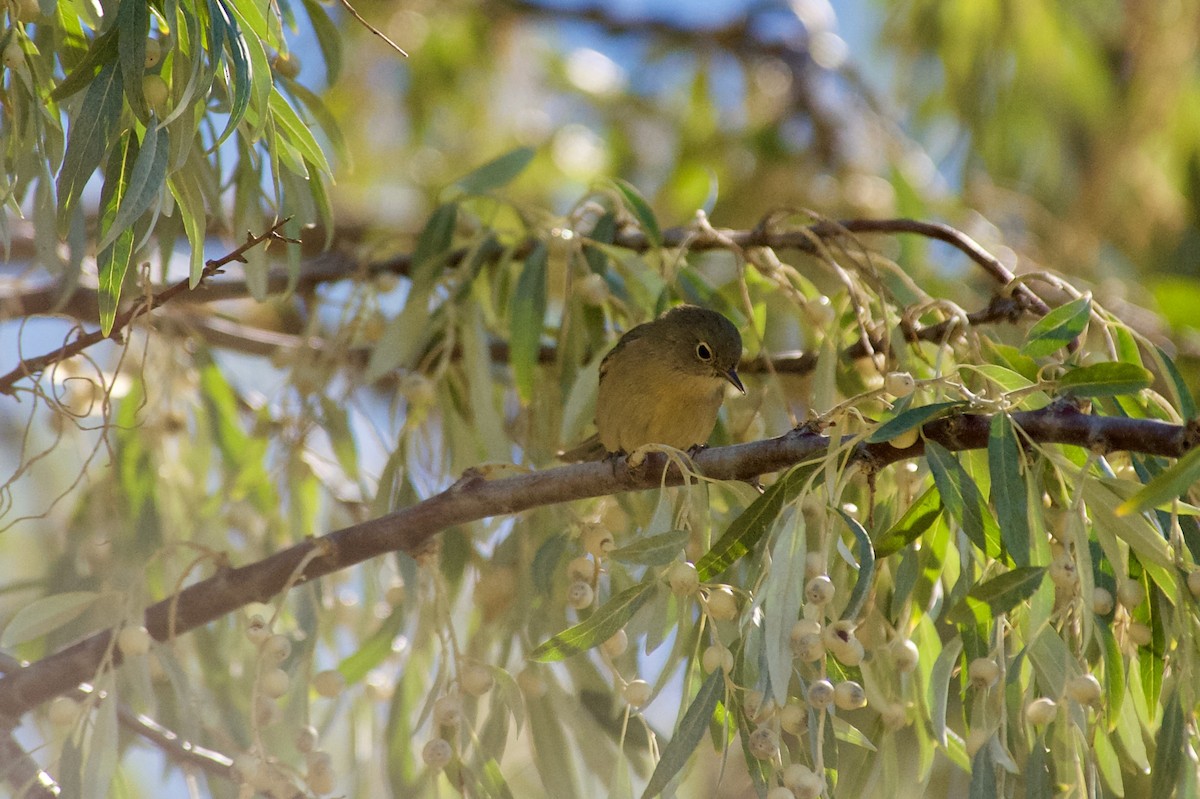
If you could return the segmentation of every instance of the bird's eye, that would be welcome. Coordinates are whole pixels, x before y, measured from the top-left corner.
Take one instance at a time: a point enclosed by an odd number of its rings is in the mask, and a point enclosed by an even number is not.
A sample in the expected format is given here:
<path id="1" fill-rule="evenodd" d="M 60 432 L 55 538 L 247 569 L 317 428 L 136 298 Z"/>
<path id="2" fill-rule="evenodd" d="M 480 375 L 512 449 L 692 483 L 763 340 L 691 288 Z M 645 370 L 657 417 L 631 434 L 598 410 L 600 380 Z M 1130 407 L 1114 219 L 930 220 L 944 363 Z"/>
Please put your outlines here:
<path id="1" fill-rule="evenodd" d="M 697 357 L 702 361 L 707 362 L 712 360 L 713 356 L 712 351 L 708 344 L 704 342 L 697 343 L 696 352 Z"/>

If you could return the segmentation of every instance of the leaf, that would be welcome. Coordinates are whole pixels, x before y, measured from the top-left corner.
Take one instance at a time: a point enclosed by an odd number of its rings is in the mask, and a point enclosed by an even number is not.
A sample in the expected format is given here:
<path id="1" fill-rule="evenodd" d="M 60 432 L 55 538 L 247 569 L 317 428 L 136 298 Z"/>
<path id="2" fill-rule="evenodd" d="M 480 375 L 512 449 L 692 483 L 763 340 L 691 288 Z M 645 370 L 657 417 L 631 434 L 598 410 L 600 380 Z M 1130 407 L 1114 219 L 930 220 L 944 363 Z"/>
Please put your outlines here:
<path id="1" fill-rule="evenodd" d="M 1163 471 L 1117 507 L 1117 515 L 1122 517 L 1137 514 L 1166 504 L 1186 495 L 1190 488 L 1200 480 L 1200 446 L 1189 451 L 1168 468 Z"/>
<path id="2" fill-rule="evenodd" d="M 117 701 L 99 702 L 91 721 L 94 725 L 85 753 L 83 772 L 83 792 L 77 795 L 84 799 L 108 799 L 113 796 L 111 789 L 118 762 L 118 750 L 119 740 L 117 718 Z M 97 686 L 99 694 L 115 698 L 115 685 L 111 682 L 111 673 L 104 676 Z"/>
<path id="3" fill-rule="evenodd" d="M 1021 457 L 1015 430 L 1010 417 L 1003 413 L 998 413 L 993 417 L 990 427 L 988 446 L 988 457 L 991 482 L 991 504 L 996 508 L 1001 538 L 1014 563 L 1018 566 L 1028 566 L 1030 562 L 1030 535 L 1026 486 L 1020 472 Z"/>
<path id="4" fill-rule="evenodd" d="M 66 153 L 56 182 L 60 231 L 65 232 L 74 206 L 88 181 L 99 165 L 102 157 L 108 150 L 115 134 L 123 104 L 118 72 L 114 64 L 110 63 L 104 66 L 89 86 L 69 132 Z"/>
<path id="5" fill-rule="evenodd" d="M 761 592 L 767 611 L 763 617 L 764 640 L 763 653 L 772 696 L 780 706 L 786 703 L 794 657 L 791 646 L 791 628 L 800 612 L 802 588 L 804 584 L 806 549 L 805 521 L 803 514 L 794 509 L 790 513 L 785 511 L 777 517 L 769 571 Z"/>
<path id="6" fill-rule="evenodd" d="M 1178 691 L 1172 691 L 1163 709 L 1162 720 L 1155 738 L 1155 747 L 1153 767 L 1151 773 L 1151 799 L 1170 799 L 1176 795 L 1176 787 L 1183 775 L 1183 769 L 1190 760 L 1180 755 L 1188 748 L 1186 723 L 1179 699 Z"/>
<path id="7" fill-rule="evenodd" d="M 208 0 L 209 19 L 213 41 L 211 56 L 215 62 L 228 39 L 228 51 L 231 63 L 228 72 L 233 81 L 229 89 L 231 106 L 225 127 L 210 149 L 215 151 L 241 123 L 250 104 L 252 71 L 249 50 L 236 18 L 223 0 Z M 321 159 L 314 159 L 314 163 L 319 163 Z"/>
<path id="8" fill-rule="evenodd" d="M 962 401 L 934 403 L 909 409 L 903 412 L 876 428 L 866 440 L 869 443 L 880 443 L 888 441 L 909 430 L 922 425 L 933 419 L 946 414 L 949 410 L 967 405 Z"/>
<path id="9" fill-rule="evenodd" d="M 102 331 L 106 336 L 111 332 L 114 322 L 124 281 L 132 256 L 134 235 L 131 228 L 127 226 L 97 255 L 99 316 Z M 126 197 L 134 163 L 138 155 L 139 147 L 136 136 L 127 131 L 122 138 L 122 143 L 112 151 L 106 170 L 106 178 L 100 198 L 100 231 L 103 239 L 109 239 L 108 234 Z"/>
<path id="10" fill-rule="evenodd" d="M 981 550 L 991 555 L 1000 553 L 999 531 L 995 520 L 983 499 L 976 484 L 954 455 L 936 442 L 930 441 L 926 445 L 926 457 L 944 505 L 951 515 L 962 527 L 968 538 Z"/>
<path id="11" fill-rule="evenodd" d="M 625 546 L 612 550 L 607 556 L 622 562 L 651 566 L 661 566 L 673 561 L 681 552 L 688 541 L 689 533 L 685 530 L 671 530 L 660 534 L 640 538 Z"/>
<path id="12" fill-rule="evenodd" d="M 454 186 L 469 194 L 480 194 L 506 185 L 518 176 L 528 165 L 536 153 L 531 147 L 520 147 L 502 155 L 482 165 L 455 181 Z"/>
<path id="13" fill-rule="evenodd" d="M 60 102 L 89 86 L 103 67 L 113 64 L 118 56 L 118 33 L 115 27 L 94 38 L 91 43 L 85 56 L 55 88 L 49 95 L 49 99 L 55 102 Z"/>
<path id="14" fill-rule="evenodd" d="M 189 282 L 192 289 L 198 285 L 204 269 L 204 245 L 206 233 L 206 218 L 204 200 L 194 174 L 191 170 L 185 169 L 177 172 L 168 179 L 168 187 L 173 197 L 191 249 L 190 258 Z"/>
<path id="15" fill-rule="evenodd" d="M 634 186 L 621 179 L 616 179 L 614 183 L 622 195 L 625 202 L 637 218 L 647 239 L 655 247 L 661 247 L 663 243 L 662 233 L 654 214 L 646 200 Z"/>
<path id="16" fill-rule="evenodd" d="M 930 673 L 928 693 L 929 699 L 931 730 L 936 741 L 944 747 L 946 743 L 946 715 L 949 683 L 963 648 L 961 636 L 950 637 L 935 660 Z"/>
<path id="17" fill-rule="evenodd" d="M 356 651 L 341 660 L 336 667 L 348 685 L 354 685 L 364 678 L 370 671 L 378 666 L 395 653 L 393 648 L 396 637 L 404 628 L 404 615 L 399 609 L 394 609 L 370 636 L 361 642 Z"/>
<path id="18" fill-rule="evenodd" d="M 1042 735 L 1037 735 L 1031 743 L 1031 750 L 1027 759 L 1026 770 L 1026 799 L 1053 799 L 1055 793 L 1049 768 L 1048 752 Z"/>
<path id="19" fill-rule="evenodd" d="M 943 508 L 941 498 L 936 485 L 930 487 L 910 505 L 903 515 L 874 545 L 876 559 L 883 558 L 900 550 L 919 537 L 935 523 Z"/>
<path id="20" fill-rule="evenodd" d="M 1089 320 L 1091 311 L 1091 295 L 1086 295 L 1052 310 L 1031 327 L 1021 348 L 1021 353 L 1031 357 L 1048 356 L 1076 339 L 1085 329 Z"/>
<path id="21" fill-rule="evenodd" d="M 324 174 L 331 174 L 332 170 L 323 151 L 313 135 L 308 124 L 302 121 L 285 97 L 276 89 L 272 89 L 269 96 L 268 105 L 276 125 L 286 133 L 288 141 L 303 155 L 304 159 L 315 166 Z"/>
<path id="22" fill-rule="evenodd" d="M 322 413 L 322 425 L 330 439 L 330 443 L 338 463 L 348 478 L 358 480 L 358 457 L 356 441 L 351 428 L 348 409 L 322 394 L 320 398 Z"/>
<path id="23" fill-rule="evenodd" d="M 979 374 L 996 385 L 1006 392 L 1022 390 L 1035 384 L 1016 371 L 1002 365 L 986 364 L 967 364 L 959 367 L 960 371 L 973 372 Z"/>
<path id="24" fill-rule="evenodd" d="M 1191 419 L 1197 417 L 1197 407 L 1189 389 L 1173 360 L 1160 348 L 1156 347 L 1155 352 L 1158 361 L 1169 378 L 1178 398 L 1180 415 L 1186 419 Z"/>
<path id="25" fill-rule="evenodd" d="M 429 218 L 417 240 L 411 261 L 410 276 L 414 285 L 414 291 L 424 291 L 433 285 L 451 247 L 456 226 L 458 207 L 456 203 L 447 203 L 438 207 Z"/>
<path id="26" fill-rule="evenodd" d="M 707 732 L 718 703 L 725 691 L 725 672 L 718 667 L 709 675 L 690 704 L 673 736 L 663 749 L 661 757 L 642 795 L 642 799 L 658 796 L 688 762 Z"/>
<path id="27" fill-rule="evenodd" d="M 971 778 L 969 789 L 969 799 L 997 799 L 998 792 L 995 769 L 990 746 L 982 746 L 972 759 Z"/>
<path id="28" fill-rule="evenodd" d="M 99 598 L 99 593 L 86 591 L 60 593 L 38 599 L 21 607 L 8 622 L 0 638 L 0 646 L 10 648 L 45 635 L 71 622 L 90 609 Z"/>
<path id="29" fill-rule="evenodd" d="M 855 536 L 859 544 L 858 551 L 859 566 L 857 579 L 842 615 L 842 619 L 856 619 L 868 597 L 874 581 L 875 561 L 875 554 L 867 531 L 857 520 L 839 508 L 839 512 Z"/>
<path id="30" fill-rule="evenodd" d="M 342 37 L 336 25 L 330 18 L 324 7 L 316 0 L 303 0 L 304 6 L 309 16 L 311 24 L 325 63 L 326 81 L 331 87 L 339 78 L 343 63 L 342 48 Z"/>
<path id="31" fill-rule="evenodd" d="M 146 42 L 149 30 L 149 4 L 144 2 L 121 2 L 117 8 L 115 24 L 117 31 L 118 61 L 125 97 L 135 116 L 143 122 L 147 120 L 150 112 L 143 93 L 143 79 L 146 73 L 145 60 Z"/>
<path id="32" fill-rule="evenodd" d="M 142 141 L 132 168 L 125 194 L 115 217 L 107 231 L 96 246 L 98 251 L 104 249 L 143 214 L 160 194 L 165 180 L 169 151 L 168 134 L 166 128 L 155 128 L 152 124 Z"/>
<path id="33" fill-rule="evenodd" d="M 510 361 L 518 393 L 525 404 L 531 402 L 534 394 L 535 378 L 547 301 L 548 250 L 543 242 L 538 242 L 526 260 L 517 282 L 511 301 L 510 334 Z"/>
<path id="34" fill-rule="evenodd" d="M 1042 567 L 1027 566 L 1005 572 L 987 581 L 973 586 L 966 596 L 987 604 L 994 615 L 1007 613 L 1019 604 L 1033 596 L 1041 585 L 1046 569 Z"/>
<path id="35" fill-rule="evenodd" d="M 418 291 L 415 286 L 410 292 L 400 313 L 386 324 L 368 359 L 364 380 L 368 383 L 372 383 L 398 367 L 411 365 L 414 360 L 425 348 L 437 330 L 431 322 L 433 316 L 429 307 L 429 289 Z"/>
<path id="36" fill-rule="evenodd" d="M 632 586 L 609 600 L 584 621 L 555 635 L 537 647 L 530 655 L 530 659 L 545 662 L 561 660 L 594 647 L 610 638 L 629 621 L 639 608 L 655 594 L 656 584 L 648 583 Z"/>
<path id="37" fill-rule="evenodd" d="M 696 566 L 701 581 L 711 580 L 749 552 L 758 542 L 785 505 L 797 496 L 802 486 L 819 464 L 807 463 L 798 465 L 770 486 L 733 521 L 721 537 L 700 560 Z"/>
<path id="38" fill-rule="evenodd" d="M 1070 396 L 1087 397 L 1110 396 L 1135 393 L 1149 386 L 1153 379 L 1152 374 L 1142 366 L 1123 362 L 1107 362 L 1086 366 L 1071 370 L 1059 378 L 1057 385 L 1061 392 Z"/>

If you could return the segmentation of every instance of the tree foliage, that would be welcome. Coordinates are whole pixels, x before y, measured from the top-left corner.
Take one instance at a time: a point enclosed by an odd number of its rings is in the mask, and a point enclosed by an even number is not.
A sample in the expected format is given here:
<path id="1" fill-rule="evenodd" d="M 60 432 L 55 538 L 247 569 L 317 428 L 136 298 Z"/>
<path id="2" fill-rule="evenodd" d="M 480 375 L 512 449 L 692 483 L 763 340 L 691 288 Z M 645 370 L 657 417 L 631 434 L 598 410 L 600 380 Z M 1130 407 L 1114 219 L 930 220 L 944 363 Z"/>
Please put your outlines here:
<path id="1" fill-rule="evenodd" d="M 531 6 L 363 8 L 412 55 L 406 62 L 332 6 L 123 2 L 94 6 L 9 4 L 5 42 L 6 245 L 31 265 L 5 292 L 3 333 L 20 342 L 0 376 L 4 450 L 14 464 L 0 490 L 5 561 L 0 664 L 0 765 L 14 794 L 134 795 L 190 777 L 204 796 L 734 796 L 1195 796 L 1200 567 L 1198 426 L 1188 351 L 1163 335 L 1157 318 L 1107 287 L 1037 265 L 1056 230 L 1105 241 L 1133 269 L 1186 240 L 1190 228 L 1150 203 L 1139 217 L 1119 193 L 1075 198 L 1064 185 L 1100 181 L 1106 167 L 1054 143 L 1100 136 L 1106 119 L 1134 120 L 1104 48 L 1150 56 L 1145 41 L 1082 11 L 1028 3 L 1020 12 L 978 3 L 898 4 L 887 25 L 908 60 L 938 59 L 942 84 L 918 84 L 930 119 L 951 115 L 972 137 L 963 199 L 947 199 L 915 134 L 900 133 L 838 51 L 833 21 L 813 5 L 768 6 L 712 23 Z M 691 455 L 659 447 L 598 463 L 561 465 L 555 453 L 591 432 L 600 360 L 619 333 L 682 301 L 720 310 L 743 331 L 746 396 L 727 399 L 709 449 Z M 1027 212 L 995 227 L 967 207 L 1011 213 L 977 181 L 1004 183 L 1032 169 L 1023 193 L 1062 225 Z M 1185 199 L 1190 146 L 1181 136 L 1153 172 Z M 298 82 L 296 41 L 308 41 L 330 87 Z M 73 321 L 46 334 L 31 317 L 52 310 Z M 331 188 L 334 149 L 359 164 Z M 589 36 L 589 46 L 553 47 L 545 32 Z M 164 768 L 143 771 L 136 753 L 150 748 Z M 1129 136 L 1143 156 L 1163 138 Z M 612 59 L 605 46 L 645 51 Z M 1181 94 L 1195 76 L 1171 74 Z"/>

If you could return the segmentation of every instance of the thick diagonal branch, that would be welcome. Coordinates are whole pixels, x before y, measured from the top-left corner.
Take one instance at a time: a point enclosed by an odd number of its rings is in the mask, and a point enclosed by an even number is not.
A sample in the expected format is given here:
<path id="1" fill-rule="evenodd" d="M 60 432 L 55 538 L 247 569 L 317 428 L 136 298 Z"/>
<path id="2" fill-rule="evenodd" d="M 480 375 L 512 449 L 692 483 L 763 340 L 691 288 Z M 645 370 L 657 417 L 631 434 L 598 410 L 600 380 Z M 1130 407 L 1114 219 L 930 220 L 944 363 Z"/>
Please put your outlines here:
<path id="1" fill-rule="evenodd" d="M 684 476 L 668 463 L 662 454 L 651 454 L 643 466 L 633 470 L 603 462 L 569 465 L 493 480 L 469 472 L 449 489 L 413 506 L 300 543 L 258 562 L 220 572 L 147 609 L 144 624 L 158 641 L 202 626 L 252 602 L 266 602 L 288 586 L 295 570 L 303 565 L 301 581 L 316 579 L 395 550 L 419 555 L 445 529 L 487 518 L 512 514 L 540 506 L 683 483 Z M 1195 424 L 1183 426 L 1138 419 L 1092 416 L 1066 406 L 1053 405 L 1041 410 L 1015 413 L 1013 418 L 1032 442 L 1079 445 L 1095 451 L 1128 451 L 1178 458 L 1200 441 L 1200 431 Z M 93 678 L 108 649 L 111 630 L 96 634 L 0 680 L 0 715 L 13 719 L 53 697 Z M 709 479 L 748 480 L 821 456 L 835 439 L 799 428 L 777 438 L 702 451 L 695 459 L 695 468 Z M 955 451 L 986 448 L 991 416 L 965 413 L 926 423 L 923 436 Z M 886 443 L 856 444 L 853 459 L 873 469 L 924 454 L 922 439 L 903 451 Z"/>

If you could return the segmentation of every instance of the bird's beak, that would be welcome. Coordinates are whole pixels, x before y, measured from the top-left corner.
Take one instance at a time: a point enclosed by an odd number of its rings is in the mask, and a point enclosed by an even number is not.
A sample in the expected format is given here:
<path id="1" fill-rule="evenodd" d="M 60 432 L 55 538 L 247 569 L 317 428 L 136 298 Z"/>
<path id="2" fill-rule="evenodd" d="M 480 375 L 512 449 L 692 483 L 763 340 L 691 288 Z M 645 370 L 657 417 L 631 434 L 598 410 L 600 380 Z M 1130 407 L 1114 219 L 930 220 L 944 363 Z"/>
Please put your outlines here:
<path id="1" fill-rule="evenodd" d="M 736 371 L 736 368 L 732 368 L 723 374 L 724 377 L 743 394 L 747 393 Z"/>

